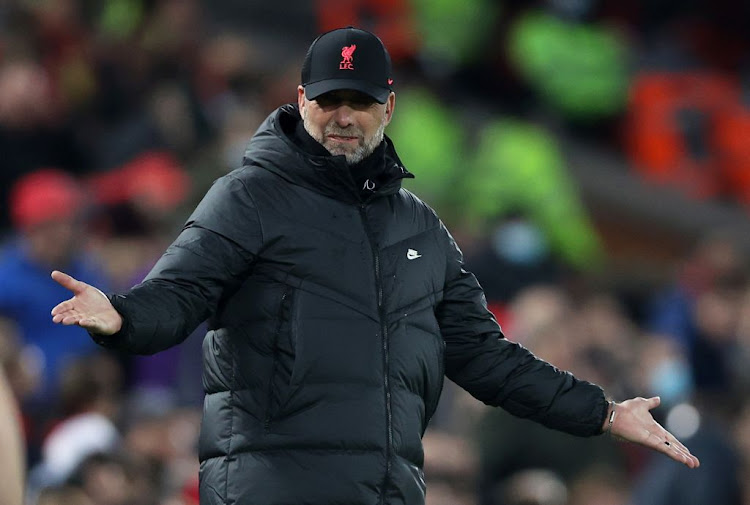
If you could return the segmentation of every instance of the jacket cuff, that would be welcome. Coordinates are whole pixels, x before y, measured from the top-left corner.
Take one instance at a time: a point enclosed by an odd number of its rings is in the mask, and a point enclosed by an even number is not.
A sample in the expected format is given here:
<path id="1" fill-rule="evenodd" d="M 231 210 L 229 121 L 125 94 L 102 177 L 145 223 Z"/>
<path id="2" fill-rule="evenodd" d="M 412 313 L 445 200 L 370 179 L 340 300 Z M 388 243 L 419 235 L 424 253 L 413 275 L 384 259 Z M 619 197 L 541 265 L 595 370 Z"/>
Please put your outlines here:
<path id="1" fill-rule="evenodd" d="M 605 394 L 602 398 L 601 414 L 599 420 L 599 429 L 595 434 L 596 436 L 604 434 L 607 431 L 601 428 L 605 425 L 604 424 L 609 410 L 609 401 Z"/>
<path id="2" fill-rule="evenodd" d="M 99 334 L 88 331 L 89 335 L 96 344 L 109 349 L 120 349 L 124 348 L 131 330 L 131 324 L 121 309 L 120 296 L 115 294 L 110 293 L 106 295 L 110 302 L 120 315 L 122 318 L 122 325 L 119 331 L 111 335 L 107 335 Z"/>

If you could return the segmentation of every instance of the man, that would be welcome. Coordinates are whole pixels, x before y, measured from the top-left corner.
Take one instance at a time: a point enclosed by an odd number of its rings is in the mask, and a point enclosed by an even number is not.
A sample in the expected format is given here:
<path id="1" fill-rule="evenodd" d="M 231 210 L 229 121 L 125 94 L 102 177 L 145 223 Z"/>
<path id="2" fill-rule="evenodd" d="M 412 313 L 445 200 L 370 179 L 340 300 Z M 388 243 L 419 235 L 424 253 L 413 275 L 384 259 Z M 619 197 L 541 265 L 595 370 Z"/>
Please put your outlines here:
<path id="1" fill-rule="evenodd" d="M 409 176 L 384 131 L 394 112 L 390 57 L 379 39 L 371 33 L 350 27 L 326 33 L 314 40 L 303 63 L 297 106 L 283 105 L 263 123 L 248 146 L 243 167 L 217 181 L 145 281 L 124 294 L 109 296 L 58 271 L 52 277 L 75 294 L 52 310 L 54 322 L 86 328 L 100 344 L 139 353 L 154 353 L 178 343 L 206 318 L 210 329 L 204 341 L 204 386 L 206 391 L 200 447 L 202 504 L 423 504 L 425 494 L 421 437 L 437 404 L 445 375 L 484 402 L 571 433 L 590 436 L 604 431 L 657 448 L 693 468 L 699 463 L 677 440 L 654 422 L 648 411 L 659 399 L 636 399 L 609 405 L 601 389 L 558 370 L 503 337 L 474 276 L 463 270 L 460 250 L 433 211 L 400 185 Z"/>

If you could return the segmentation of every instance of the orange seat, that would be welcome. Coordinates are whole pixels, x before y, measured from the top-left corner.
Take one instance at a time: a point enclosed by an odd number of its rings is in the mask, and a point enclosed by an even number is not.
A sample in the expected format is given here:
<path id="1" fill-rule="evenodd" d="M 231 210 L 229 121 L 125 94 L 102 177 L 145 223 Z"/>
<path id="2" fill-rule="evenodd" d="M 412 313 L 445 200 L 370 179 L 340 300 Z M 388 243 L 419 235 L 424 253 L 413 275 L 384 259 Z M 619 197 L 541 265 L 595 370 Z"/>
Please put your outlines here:
<path id="1" fill-rule="evenodd" d="M 724 187 L 718 162 L 722 157 L 713 138 L 712 130 L 718 115 L 739 105 L 740 90 L 736 81 L 725 75 L 708 72 L 669 73 L 665 72 L 644 72 L 635 77 L 631 87 L 629 108 L 624 131 L 626 152 L 634 168 L 649 181 L 680 188 L 693 197 L 702 198 L 718 197 L 722 192 Z"/>
<path id="2" fill-rule="evenodd" d="M 418 33 L 415 27 L 410 2 L 406 0 L 317 0 L 316 7 L 319 29 L 321 33 L 345 26 L 351 25 L 371 31 L 379 36 L 387 47 L 394 63 L 415 57 L 419 47 Z"/>
<path id="3" fill-rule="evenodd" d="M 744 205 L 750 207 L 750 110 L 738 105 L 737 107 L 726 110 L 717 115 L 712 134 L 712 140 L 720 154 L 718 165 L 726 193 Z"/>

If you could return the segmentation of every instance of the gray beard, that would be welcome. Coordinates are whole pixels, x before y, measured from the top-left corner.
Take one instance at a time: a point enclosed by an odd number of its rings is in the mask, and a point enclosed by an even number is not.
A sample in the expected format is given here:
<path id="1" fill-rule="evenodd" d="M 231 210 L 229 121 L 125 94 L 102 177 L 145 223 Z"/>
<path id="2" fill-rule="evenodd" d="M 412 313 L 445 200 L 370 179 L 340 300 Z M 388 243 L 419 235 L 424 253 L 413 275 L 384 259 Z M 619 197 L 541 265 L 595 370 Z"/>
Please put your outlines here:
<path id="1" fill-rule="evenodd" d="M 327 125 L 322 136 L 315 134 L 305 111 L 303 115 L 303 125 L 308 134 L 324 147 L 332 155 L 344 155 L 348 165 L 353 165 L 361 161 L 374 152 L 383 140 L 384 136 L 385 121 L 381 122 L 380 126 L 373 135 L 369 139 L 365 137 L 363 142 L 356 146 L 355 150 L 351 150 L 327 144 L 326 139 L 327 135 L 337 135 L 348 136 L 353 134 L 362 135 L 361 131 L 353 127 L 346 129 L 338 127 L 334 123 Z"/>

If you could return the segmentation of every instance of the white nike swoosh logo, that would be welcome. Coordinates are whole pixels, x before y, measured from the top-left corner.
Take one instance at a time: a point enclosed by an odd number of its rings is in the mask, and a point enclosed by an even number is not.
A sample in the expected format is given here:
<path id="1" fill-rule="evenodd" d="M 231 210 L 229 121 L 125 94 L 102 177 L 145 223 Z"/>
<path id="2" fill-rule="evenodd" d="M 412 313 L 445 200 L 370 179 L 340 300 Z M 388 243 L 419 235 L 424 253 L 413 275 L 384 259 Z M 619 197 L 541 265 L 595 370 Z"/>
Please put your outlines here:
<path id="1" fill-rule="evenodd" d="M 407 259 L 412 260 L 416 259 L 421 257 L 422 255 L 419 254 L 417 250 L 409 249 L 406 255 Z"/>

